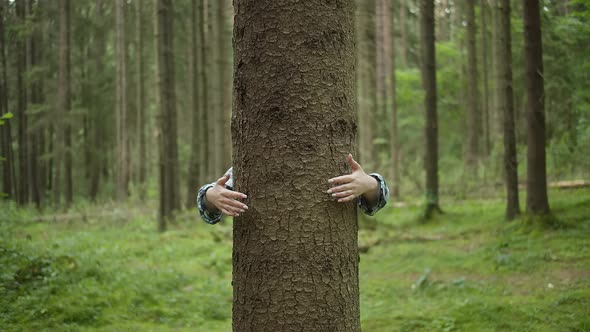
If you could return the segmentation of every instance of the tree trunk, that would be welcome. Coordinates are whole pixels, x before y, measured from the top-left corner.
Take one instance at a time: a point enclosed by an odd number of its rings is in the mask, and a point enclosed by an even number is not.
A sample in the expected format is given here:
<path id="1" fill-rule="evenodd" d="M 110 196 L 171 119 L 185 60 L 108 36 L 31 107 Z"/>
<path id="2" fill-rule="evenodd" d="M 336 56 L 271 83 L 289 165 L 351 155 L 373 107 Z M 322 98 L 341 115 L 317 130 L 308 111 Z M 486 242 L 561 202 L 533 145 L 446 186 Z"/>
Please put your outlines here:
<path id="1" fill-rule="evenodd" d="M 364 167 L 368 169 L 375 169 L 377 157 L 375 151 L 374 142 L 376 127 L 377 98 L 378 94 L 376 84 L 377 80 L 376 73 L 376 24 L 375 19 L 376 15 L 375 8 L 375 4 L 376 0 L 362 0 L 361 15 L 363 15 L 363 27 L 362 25 L 363 37 L 362 41 L 364 45 L 363 59 L 362 63 L 366 66 L 362 71 L 365 76 L 363 80 L 365 84 L 364 94 L 365 100 L 364 107 L 361 109 L 359 122 L 361 127 L 360 134 L 361 134 L 360 141 L 361 145 L 360 154 L 361 161 Z"/>
<path id="2" fill-rule="evenodd" d="M 137 105 L 137 138 L 139 141 L 138 147 L 139 146 L 137 158 L 138 162 L 137 166 L 139 193 L 140 200 L 143 201 L 146 199 L 146 194 L 147 190 L 146 185 L 147 168 L 146 147 L 146 125 L 147 111 L 145 110 L 144 99 L 145 89 L 144 78 L 144 59 L 143 54 L 144 50 L 143 21 L 143 1 L 137 1 L 136 5 L 136 29 L 137 47 L 136 45 L 137 85 L 136 91 Z"/>
<path id="3" fill-rule="evenodd" d="M 28 120 L 26 115 L 27 101 L 27 93 L 24 78 L 27 70 L 26 63 L 26 37 L 21 34 L 17 37 L 16 46 L 16 61 L 17 81 L 16 85 L 17 91 L 16 111 L 18 152 L 18 177 L 17 204 L 24 205 L 29 202 L 28 168 L 29 164 L 28 159 L 29 155 L 27 149 L 29 145 L 27 141 L 27 134 Z M 18 21 L 21 29 L 24 29 L 26 24 L 26 7 L 25 0 L 16 0 L 15 4 Z"/>
<path id="4" fill-rule="evenodd" d="M 489 49 L 487 16 L 488 10 L 488 4 L 486 4 L 486 0 L 480 0 L 481 39 L 482 59 L 482 68 L 483 90 L 482 99 L 483 130 L 484 140 L 482 153 L 485 158 L 489 157 L 491 148 L 490 133 L 490 114 L 489 110 L 490 106 L 489 99 L 489 66 L 488 55 Z"/>
<path id="5" fill-rule="evenodd" d="M 399 23 L 400 29 L 400 50 L 399 54 L 401 55 L 401 63 L 404 68 L 408 66 L 407 55 L 408 51 L 407 32 L 406 14 L 407 9 L 406 5 L 405 0 L 399 0 L 399 11 L 400 19 Z"/>
<path id="6" fill-rule="evenodd" d="M 207 70 L 206 66 L 208 53 L 207 48 L 205 0 L 198 0 L 198 15 L 197 22 L 200 24 L 197 26 L 200 40 L 200 44 L 198 49 L 199 53 L 199 83 L 202 103 L 201 106 L 199 121 L 199 134 L 201 147 L 199 159 L 201 160 L 200 167 L 200 175 L 199 184 L 209 180 L 209 175 L 212 171 L 209 167 L 207 160 L 211 158 L 209 147 L 209 132 L 210 132 L 208 112 L 209 107 Z"/>
<path id="7" fill-rule="evenodd" d="M 188 174 L 187 185 L 187 194 L 186 209 L 195 206 L 195 194 L 200 183 L 201 176 L 200 173 L 201 168 L 200 165 L 203 159 L 201 159 L 201 139 L 200 130 L 201 126 L 200 119 L 203 110 L 200 104 L 200 96 L 199 92 L 201 88 L 199 80 L 201 79 L 197 72 L 200 70 L 198 44 L 200 20 L 198 13 L 198 0 L 191 0 L 191 13 L 190 38 L 191 42 L 190 49 L 190 69 L 192 104 L 192 129 L 191 152 Z"/>
<path id="8" fill-rule="evenodd" d="M 390 74 L 390 78 L 391 110 L 390 146 L 391 162 L 391 180 L 392 178 L 391 193 L 392 197 L 396 198 L 400 198 L 400 180 L 399 157 L 398 127 L 397 112 L 396 79 L 396 50 L 395 27 L 395 8 L 393 2 L 389 3 L 384 0 L 384 10 L 388 10 L 390 13 L 389 18 L 389 32 L 391 49 L 390 50 L 390 66 L 389 70 Z M 403 49 L 402 52 L 406 52 Z"/>
<path id="9" fill-rule="evenodd" d="M 525 52 L 527 87 L 527 140 L 528 144 L 527 157 L 527 212 L 533 214 L 548 214 L 550 210 L 548 201 L 546 173 L 544 91 L 543 64 L 543 57 L 539 0 L 523 0 L 524 14 Z"/>
<path id="10" fill-rule="evenodd" d="M 71 156 L 68 164 L 68 160 L 64 160 L 69 153 L 66 151 L 69 147 L 70 139 L 68 138 L 69 134 L 69 125 L 62 120 L 70 110 L 71 106 L 70 71 L 70 33 L 71 11 L 70 0 L 59 0 L 59 51 L 58 86 L 58 95 L 57 110 L 55 126 L 56 137 L 54 147 L 54 158 L 55 176 L 53 185 L 54 189 L 54 203 L 56 207 L 60 206 L 62 181 L 61 177 L 62 165 L 62 160 L 65 170 L 65 180 L 66 202 L 68 205 L 68 185 L 71 185 L 71 176 L 69 182 L 67 179 L 71 174 Z M 59 146 L 62 142 L 65 146 Z M 69 173 L 67 169 L 70 165 Z"/>
<path id="11" fill-rule="evenodd" d="M 116 69 L 117 73 L 116 90 L 116 117 L 117 139 L 117 200 L 124 200 L 128 197 L 129 173 L 128 149 L 129 145 L 127 122 L 128 115 L 127 108 L 128 104 L 127 99 L 127 48 L 125 22 L 126 10 L 126 0 L 116 0 L 116 50 L 117 64 Z"/>
<path id="12" fill-rule="evenodd" d="M 165 231 L 167 221 L 174 218 L 173 211 L 178 208 L 179 202 L 177 179 L 178 155 L 177 140 L 175 79 L 173 32 L 173 22 L 174 12 L 172 0 L 154 0 L 156 21 L 155 28 L 156 51 L 158 64 L 158 80 L 160 108 L 159 120 L 160 124 L 159 140 L 160 154 L 160 192 L 159 231 Z"/>
<path id="13" fill-rule="evenodd" d="M 517 160 L 515 128 L 513 98 L 512 59 L 511 41 L 510 0 L 496 0 L 495 7 L 496 23 L 493 28 L 497 30 L 494 35 L 498 38 L 495 41 L 496 61 L 495 72 L 496 76 L 495 80 L 496 86 L 496 100 L 495 104 L 497 108 L 496 113 L 502 115 L 503 119 L 504 161 L 504 171 L 506 190 L 506 216 L 507 220 L 512 220 L 520 213 L 519 202 Z"/>
<path id="14" fill-rule="evenodd" d="M 93 90 L 92 94 L 98 101 L 97 103 L 90 105 L 91 109 L 92 135 L 89 140 L 92 142 L 92 150 L 90 156 L 91 160 L 90 167 L 90 178 L 89 195 L 92 201 L 96 200 L 99 191 L 102 172 L 105 162 L 105 156 L 106 152 L 104 146 L 106 116 L 102 100 L 97 92 L 101 87 L 101 81 L 95 80 L 93 83 Z M 102 72 L 104 65 L 104 58 L 106 49 L 105 30 L 105 26 L 104 21 L 99 21 L 93 40 L 93 48 L 92 55 L 94 67 L 93 70 L 97 75 Z M 96 16 L 100 18 L 104 17 L 105 5 L 103 0 L 96 0 Z"/>
<path id="15" fill-rule="evenodd" d="M 0 163 L 2 167 L 2 189 L 1 193 L 7 198 L 12 199 L 16 198 L 14 164 L 12 145 L 11 125 L 12 119 L 4 122 L 0 127 L 0 157 L 4 158 Z M 7 12 L 6 1 L 0 1 L 0 63 L 1 67 L 0 84 L 0 117 L 8 112 L 8 97 L 7 72 L 5 34 L 5 16 Z"/>
<path id="16" fill-rule="evenodd" d="M 248 195 L 249 210 L 234 221 L 233 282 L 234 291 L 233 314 L 233 331 L 360 331 L 356 202 L 340 204 L 326 196 L 327 179 L 348 172 L 345 159 L 348 152 L 354 151 L 356 126 L 355 103 L 355 51 L 354 0 L 348 0 L 335 3 L 313 2 L 264 2 L 249 0 L 235 0 L 234 53 L 234 113 L 232 126 L 236 183 L 236 189 Z"/>
<path id="17" fill-rule="evenodd" d="M 467 0 L 465 6 L 467 22 L 467 48 L 468 66 L 467 70 L 468 82 L 467 89 L 468 111 L 468 133 L 467 152 L 465 160 L 467 168 L 472 175 L 476 175 L 479 156 L 479 136 L 481 132 L 481 112 L 479 100 L 477 64 L 476 37 L 475 8 L 475 0 Z"/>
<path id="18" fill-rule="evenodd" d="M 228 61 L 228 45 L 226 28 L 227 20 L 226 10 L 227 0 L 218 0 L 217 16 L 218 34 L 219 39 L 218 42 L 219 52 L 218 56 L 219 62 L 219 82 L 220 104 L 220 121 L 219 125 L 222 130 L 222 150 L 223 154 L 222 163 L 222 169 L 225 170 L 231 166 L 231 131 L 230 127 L 231 117 L 231 84 Z"/>
<path id="19" fill-rule="evenodd" d="M 38 209 L 41 207 L 40 181 L 39 164 L 40 166 L 39 153 L 39 146 L 42 129 L 33 130 L 30 128 L 27 133 L 28 167 L 27 174 L 29 178 L 28 181 L 30 199 Z M 27 0 L 27 6 L 26 11 L 28 17 L 32 17 L 33 27 L 31 35 L 28 39 L 27 52 L 27 67 L 33 70 L 38 66 L 41 58 L 39 52 L 41 44 L 40 42 L 39 11 L 34 9 L 32 0 Z M 41 83 L 41 78 L 35 76 L 29 85 L 29 91 L 28 95 L 31 106 L 40 105 L 43 101 Z M 31 117 L 31 125 L 35 126 L 32 120 L 35 119 Z"/>
<path id="20" fill-rule="evenodd" d="M 421 30 L 422 52 L 422 82 L 425 92 L 424 102 L 425 108 L 425 129 L 426 147 L 425 152 L 426 190 L 426 200 L 425 219 L 429 219 L 434 211 L 440 210 L 438 200 L 438 141 L 437 106 L 436 75 L 435 44 L 435 37 L 434 4 L 434 0 L 421 0 Z"/>

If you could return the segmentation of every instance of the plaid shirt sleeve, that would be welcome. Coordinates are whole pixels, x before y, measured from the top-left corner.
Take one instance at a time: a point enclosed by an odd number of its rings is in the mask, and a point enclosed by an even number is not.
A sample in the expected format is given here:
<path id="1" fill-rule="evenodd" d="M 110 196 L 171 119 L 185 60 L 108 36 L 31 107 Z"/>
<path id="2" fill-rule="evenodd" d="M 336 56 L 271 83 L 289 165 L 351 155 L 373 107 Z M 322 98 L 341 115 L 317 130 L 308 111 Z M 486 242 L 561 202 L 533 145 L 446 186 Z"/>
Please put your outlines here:
<path id="1" fill-rule="evenodd" d="M 372 206 L 361 196 L 358 200 L 358 205 L 361 210 L 367 215 L 372 216 L 378 211 L 385 206 L 389 198 L 389 189 L 384 179 L 380 174 L 376 173 L 369 174 L 378 181 L 379 185 L 379 197 L 376 203 Z"/>
<path id="2" fill-rule="evenodd" d="M 207 211 L 207 207 L 205 201 L 205 192 L 216 184 L 214 183 L 203 185 L 198 192 L 197 197 L 197 203 L 199 212 L 205 223 L 210 224 L 214 224 L 218 223 L 221 219 L 222 215 L 221 211 L 215 213 L 211 213 Z"/>

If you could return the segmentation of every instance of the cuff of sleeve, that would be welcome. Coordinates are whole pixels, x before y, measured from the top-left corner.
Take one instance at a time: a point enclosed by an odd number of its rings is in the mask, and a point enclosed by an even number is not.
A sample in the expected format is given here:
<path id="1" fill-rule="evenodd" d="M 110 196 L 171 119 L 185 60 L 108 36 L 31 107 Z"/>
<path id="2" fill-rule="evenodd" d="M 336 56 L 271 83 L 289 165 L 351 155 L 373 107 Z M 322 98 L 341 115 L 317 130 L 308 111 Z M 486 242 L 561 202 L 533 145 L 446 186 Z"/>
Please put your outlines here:
<path id="1" fill-rule="evenodd" d="M 385 206 L 389 197 L 389 189 L 384 179 L 380 174 L 376 173 L 372 173 L 369 175 L 376 179 L 379 185 L 379 196 L 377 202 L 371 206 L 363 197 L 359 197 L 358 204 L 365 214 L 372 216 L 378 211 Z"/>
<path id="2" fill-rule="evenodd" d="M 221 212 L 213 213 L 208 212 L 204 197 L 207 190 L 214 186 L 214 183 L 213 183 L 202 186 L 200 189 L 197 196 L 197 203 L 199 212 L 205 223 L 210 224 L 216 224 L 221 220 L 222 214 Z"/>

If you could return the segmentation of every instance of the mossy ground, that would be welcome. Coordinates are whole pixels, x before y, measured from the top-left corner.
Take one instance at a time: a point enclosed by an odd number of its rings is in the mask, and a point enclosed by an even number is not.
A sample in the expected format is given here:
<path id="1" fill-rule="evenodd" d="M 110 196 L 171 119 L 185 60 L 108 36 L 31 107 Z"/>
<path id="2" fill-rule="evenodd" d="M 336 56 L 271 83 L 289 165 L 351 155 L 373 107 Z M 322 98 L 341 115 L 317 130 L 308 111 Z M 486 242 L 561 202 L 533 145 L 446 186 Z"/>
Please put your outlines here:
<path id="1" fill-rule="evenodd" d="M 590 331 L 590 189 L 567 191 L 551 191 L 550 196 L 554 222 L 550 228 L 529 223 L 527 217 L 507 224 L 503 219 L 503 203 L 501 199 L 457 202 L 442 200 L 441 205 L 445 213 L 428 223 L 417 223 L 421 207 L 388 208 L 380 212 L 378 217 L 362 224 L 358 241 L 368 251 L 361 255 L 360 272 L 362 329 L 370 331 Z M 163 234 L 157 234 L 155 218 L 135 212 L 135 217 L 91 218 L 35 222 L 29 220 L 36 215 L 29 210 L 17 210 L 7 205 L 0 205 L 0 331 L 231 331 L 231 222 L 214 226 L 206 225 L 196 219 L 180 221 Z M 100 209 L 112 211 L 114 207 L 85 206 L 84 211 L 89 217 Z"/>

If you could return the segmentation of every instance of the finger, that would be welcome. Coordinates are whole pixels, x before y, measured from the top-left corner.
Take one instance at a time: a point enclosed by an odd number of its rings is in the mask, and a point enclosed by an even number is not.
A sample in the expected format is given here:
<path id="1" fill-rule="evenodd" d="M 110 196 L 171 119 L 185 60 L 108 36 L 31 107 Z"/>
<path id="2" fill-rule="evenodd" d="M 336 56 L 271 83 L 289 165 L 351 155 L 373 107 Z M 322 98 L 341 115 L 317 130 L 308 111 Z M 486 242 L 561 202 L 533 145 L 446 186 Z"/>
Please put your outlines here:
<path id="1" fill-rule="evenodd" d="M 338 199 L 338 202 L 345 203 L 343 202 L 348 202 L 356 198 L 356 196 L 355 195 L 351 195 L 343 198 Z"/>
<path id="2" fill-rule="evenodd" d="M 248 196 L 240 192 L 230 190 L 226 190 L 222 192 L 222 196 L 234 199 L 246 199 L 247 197 Z"/>
<path id="3" fill-rule="evenodd" d="M 239 212 L 244 213 L 247 208 L 248 207 L 244 204 L 238 201 L 231 199 L 226 199 L 228 198 L 220 200 L 222 204 L 224 204 L 229 207 L 233 210 L 237 210 Z"/>
<path id="4" fill-rule="evenodd" d="M 360 165 L 354 159 L 352 155 L 353 154 L 348 154 L 347 159 L 348 163 L 351 168 L 351 169 L 353 172 L 357 170 L 362 169 Z"/>
<path id="5" fill-rule="evenodd" d="M 339 197 L 337 198 L 346 197 L 352 195 L 354 195 L 354 192 L 351 190 L 347 190 L 345 191 L 334 193 L 331 195 L 334 197 Z"/>
<path id="6" fill-rule="evenodd" d="M 338 186 L 331 188 L 326 192 L 330 194 L 331 194 L 345 191 L 353 189 L 353 185 L 349 183 L 350 184 L 346 184 Z"/>
<path id="7" fill-rule="evenodd" d="M 230 176 L 230 174 L 225 174 L 224 176 L 218 179 L 216 183 L 219 185 L 224 186 L 225 186 L 226 182 L 229 180 Z"/>
<path id="8" fill-rule="evenodd" d="M 234 216 L 234 212 L 232 212 L 224 208 L 220 208 L 220 210 L 223 214 L 231 216 Z"/>
<path id="9" fill-rule="evenodd" d="M 342 176 L 341 176 L 329 179 L 328 182 L 332 184 L 333 183 L 348 183 L 354 180 L 352 175 L 344 175 Z"/>

